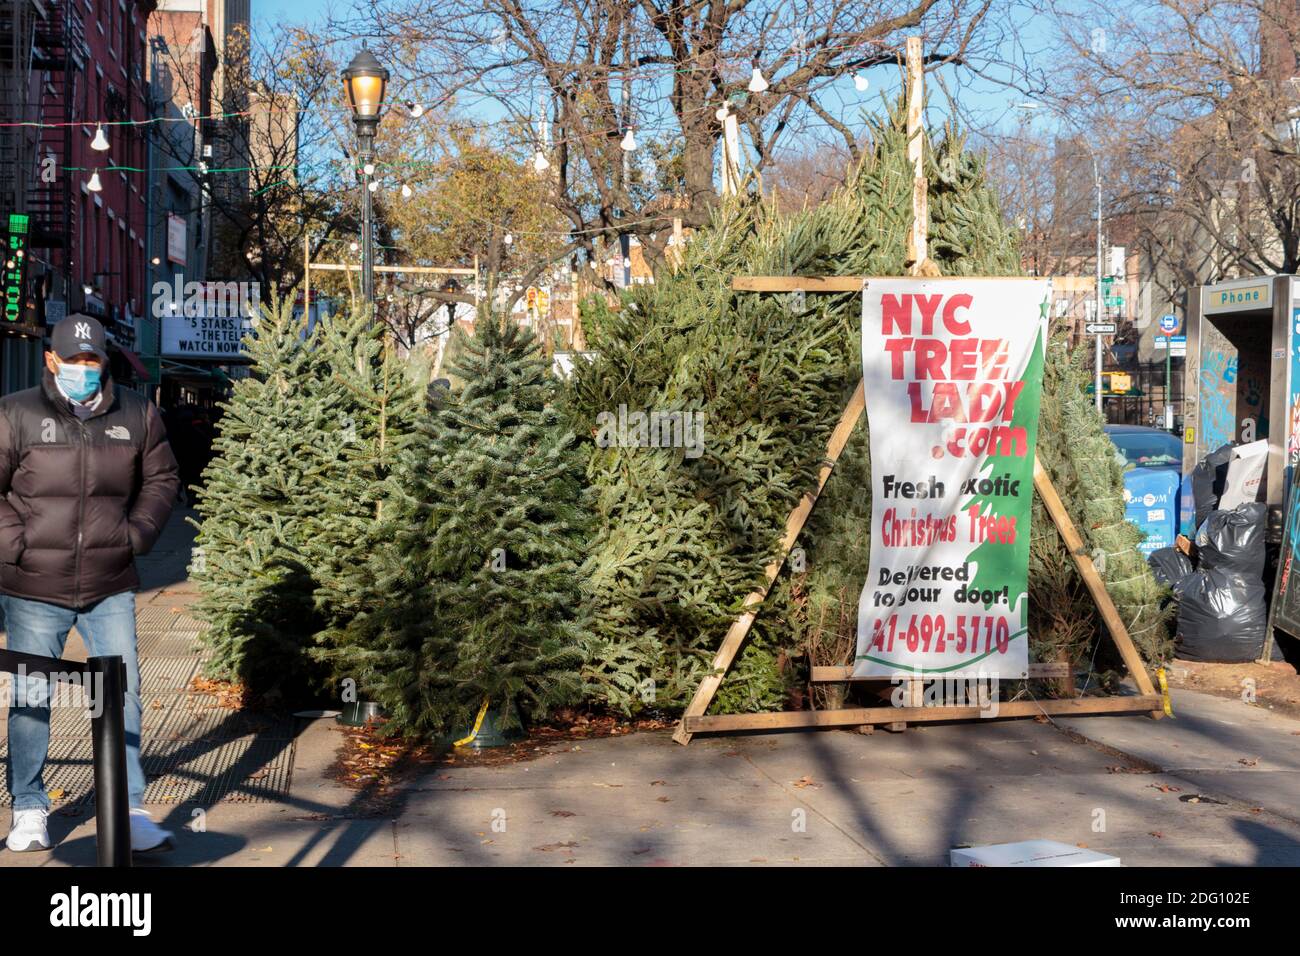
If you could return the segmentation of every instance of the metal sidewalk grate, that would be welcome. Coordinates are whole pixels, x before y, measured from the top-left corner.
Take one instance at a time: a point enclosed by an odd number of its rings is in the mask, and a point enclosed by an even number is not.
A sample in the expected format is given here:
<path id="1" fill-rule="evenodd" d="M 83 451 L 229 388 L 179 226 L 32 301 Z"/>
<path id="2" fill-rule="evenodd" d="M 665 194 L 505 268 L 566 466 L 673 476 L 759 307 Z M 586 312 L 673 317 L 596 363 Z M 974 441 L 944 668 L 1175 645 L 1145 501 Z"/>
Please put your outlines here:
<path id="1" fill-rule="evenodd" d="M 151 630 L 138 632 L 138 653 L 142 661 L 152 658 L 171 657 L 189 657 L 200 659 L 205 656 L 206 649 L 198 640 L 196 634 Z"/>
<path id="2" fill-rule="evenodd" d="M 277 802 L 287 795 L 292 767 L 293 745 L 292 740 L 274 740 L 257 737 L 242 737 L 218 745 L 211 741 L 191 741 L 192 748 L 186 748 L 168 760 L 153 755 L 144 767 L 147 776 L 151 765 L 163 774 L 150 781 L 145 796 L 146 803 L 197 803 L 204 806 L 219 802 L 248 803 Z"/>
<path id="3" fill-rule="evenodd" d="M 158 693 L 183 690 L 189 686 L 190 679 L 198 667 L 199 659 L 195 654 L 185 657 L 152 657 L 142 660 L 140 667 L 142 700 L 151 693 Z"/>
<path id="4" fill-rule="evenodd" d="M 172 613 L 168 607 L 144 607 L 137 615 L 138 648 L 141 662 L 142 741 L 141 758 L 146 778 L 145 804 L 280 802 L 288 796 L 294 755 L 295 721 L 218 707 L 213 698 L 187 690 L 207 653 L 198 636 L 209 626 L 185 613 Z M 89 717 L 83 707 L 59 706 L 51 710 L 51 743 L 43 779 L 55 807 L 75 806 L 93 797 L 93 767 Z M 12 803 L 7 787 L 0 780 L 0 808 Z M 0 762 L 8 763 L 7 739 L 0 733 Z"/>

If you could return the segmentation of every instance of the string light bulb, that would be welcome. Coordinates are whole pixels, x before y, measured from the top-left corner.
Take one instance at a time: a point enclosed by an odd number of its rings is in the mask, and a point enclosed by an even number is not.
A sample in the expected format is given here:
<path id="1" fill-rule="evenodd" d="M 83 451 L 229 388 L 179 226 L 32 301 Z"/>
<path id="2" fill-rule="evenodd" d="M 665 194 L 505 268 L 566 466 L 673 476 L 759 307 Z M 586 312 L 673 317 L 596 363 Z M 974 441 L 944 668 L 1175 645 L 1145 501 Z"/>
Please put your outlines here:
<path id="1" fill-rule="evenodd" d="M 720 122 L 724 121 L 730 113 L 730 104 L 729 100 L 724 100 L 722 106 L 715 111 L 715 118 Z"/>
<path id="2" fill-rule="evenodd" d="M 403 198 L 408 198 L 408 199 L 412 196 L 413 192 L 409 184 L 403 183 L 401 187 L 401 194 Z"/>
<path id="3" fill-rule="evenodd" d="M 514 239 L 512 233 L 507 233 L 504 237 L 504 244 L 508 246 L 513 244 Z"/>
<path id="4" fill-rule="evenodd" d="M 378 186 L 378 181 L 373 180 L 368 183 L 368 188 L 370 192 L 377 192 Z"/>
<path id="5" fill-rule="evenodd" d="M 620 144 L 621 148 L 625 151 L 634 151 L 637 147 L 633 129 L 629 127 Z"/>
<path id="6" fill-rule="evenodd" d="M 541 173 L 550 168 L 550 163 L 543 151 L 539 149 L 536 153 L 533 161 L 533 165 L 536 172 Z"/>
<path id="7" fill-rule="evenodd" d="M 409 114 L 411 118 L 419 118 L 424 112 L 424 108 L 422 104 L 412 101 L 407 101 L 406 105 Z"/>
<path id="8" fill-rule="evenodd" d="M 92 173 L 92 175 L 87 183 L 87 189 L 91 192 L 99 193 L 102 189 L 102 187 L 97 168 Z"/>
<path id="9" fill-rule="evenodd" d="M 350 251 L 354 253 L 359 250 L 359 245 L 356 241 L 351 242 L 349 247 Z"/>
<path id="10" fill-rule="evenodd" d="M 853 79 L 855 87 L 858 92 L 866 92 L 868 89 L 870 84 L 868 78 L 864 75 L 858 72 Z"/>
<path id="11" fill-rule="evenodd" d="M 367 162 L 363 167 L 364 173 L 368 176 L 373 175 L 375 171 L 375 166 L 372 162 Z"/>
<path id="12" fill-rule="evenodd" d="M 104 152 L 110 150 L 110 144 L 103 129 L 102 125 L 97 125 L 95 134 L 90 145 L 93 150 Z"/>
<path id="13" fill-rule="evenodd" d="M 764 92 L 769 88 L 769 84 L 764 77 L 759 67 L 755 65 L 752 70 L 751 78 L 748 84 L 747 89 L 752 93 L 759 94 Z"/>

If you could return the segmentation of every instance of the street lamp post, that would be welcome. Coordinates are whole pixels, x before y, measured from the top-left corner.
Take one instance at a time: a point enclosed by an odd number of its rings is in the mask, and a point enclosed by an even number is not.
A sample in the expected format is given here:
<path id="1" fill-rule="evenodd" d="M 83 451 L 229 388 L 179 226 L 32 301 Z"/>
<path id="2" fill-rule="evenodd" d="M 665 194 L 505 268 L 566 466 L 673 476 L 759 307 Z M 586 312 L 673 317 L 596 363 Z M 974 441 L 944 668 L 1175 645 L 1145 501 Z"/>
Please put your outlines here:
<path id="1" fill-rule="evenodd" d="M 373 145 L 381 113 L 389 73 L 364 44 L 342 73 L 344 88 L 351 108 L 360 146 L 358 155 L 362 165 L 361 185 L 362 237 L 362 291 L 364 300 L 373 313 L 374 301 L 374 261 L 372 227 L 371 177 L 373 170 Z"/>

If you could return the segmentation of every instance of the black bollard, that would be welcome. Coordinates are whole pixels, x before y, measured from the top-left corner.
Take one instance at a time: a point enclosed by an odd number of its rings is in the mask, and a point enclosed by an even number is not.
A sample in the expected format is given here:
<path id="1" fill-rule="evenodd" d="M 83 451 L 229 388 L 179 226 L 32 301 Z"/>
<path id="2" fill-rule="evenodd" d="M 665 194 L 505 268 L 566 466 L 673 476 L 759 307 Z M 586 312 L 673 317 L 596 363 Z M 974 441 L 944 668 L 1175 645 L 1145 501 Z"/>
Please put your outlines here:
<path id="1" fill-rule="evenodd" d="M 92 717 L 92 732 L 98 865 L 102 867 L 131 867 L 130 828 L 126 768 L 124 718 L 126 678 L 124 661 L 120 655 L 102 657 L 92 657 L 87 660 L 86 672 L 91 681 L 92 704 L 99 712 Z"/>

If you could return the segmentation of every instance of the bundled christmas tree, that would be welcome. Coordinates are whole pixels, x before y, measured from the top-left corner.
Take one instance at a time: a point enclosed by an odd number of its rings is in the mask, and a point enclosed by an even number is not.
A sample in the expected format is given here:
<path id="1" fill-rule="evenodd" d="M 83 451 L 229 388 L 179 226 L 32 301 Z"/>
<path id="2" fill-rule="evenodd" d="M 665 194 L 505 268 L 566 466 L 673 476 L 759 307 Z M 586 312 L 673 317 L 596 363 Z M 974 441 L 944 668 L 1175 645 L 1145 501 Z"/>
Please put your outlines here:
<path id="1" fill-rule="evenodd" d="M 723 204 L 711 226 L 694 236 L 677 271 L 625 292 L 617 309 L 593 300 L 583 310 L 584 328 L 597 360 L 576 370 L 567 403 L 578 431 L 595 435 L 599 417 L 621 409 L 699 412 L 706 427 L 701 449 L 593 446 L 589 472 L 596 496 L 597 525 L 584 575 L 591 581 L 596 648 L 585 670 L 589 695 L 627 713 L 647 707 L 681 708 L 709 668 L 718 643 L 776 551 L 788 513 L 815 481 L 829 435 L 861 374 L 859 294 L 761 295 L 732 292 L 728 280 L 739 275 L 900 275 L 905 273 L 912 179 L 903 110 L 870 124 L 868 146 L 845 186 L 820 206 L 787 216 L 750 197 Z M 864 415 L 800 538 L 798 560 L 778 580 L 713 705 L 716 712 L 785 707 L 804 676 L 795 661 L 851 645 L 858 595 L 868 570 L 871 503 Z M 945 275 L 1008 275 L 1020 272 L 1013 232 L 1003 223 L 978 158 L 966 151 L 960 134 L 949 128 L 937 143 L 924 143 L 931 218 L 931 257 Z M 1030 640 L 1037 660 L 1067 644 L 1072 660 L 1084 658 L 1097 634 L 1095 611 L 1079 589 L 1054 526 L 1038 506 L 1030 571 L 1031 605 L 1050 604 L 1054 613 L 1088 622 L 1084 630 L 1064 634 L 1051 628 Z M 1110 543 L 1124 553 L 1104 571 L 1126 618 L 1139 631 L 1151 625 L 1142 649 L 1157 660 L 1163 637 L 1153 582 L 1132 545 L 1116 537 Z M 1105 438 L 1097 415 L 1070 417 L 1071 434 L 1040 444 L 1040 455 L 1053 474 Z M 1121 492 L 1118 474 L 1081 468 L 1081 479 L 1062 491 L 1072 514 L 1094 518 Z M 1067 355 L 1053 350 L 1044 389 L 1070 390 Z"/>
<path id="2" fill-rule="evenodd" d="M 583 458 L 573 434 L 562 426 L 553 403 L 557 386 L 533 334 L 504 317 L 481 313 L 474 337 L 458 341 L 454 373 L 463 386 L 437 402 L 403 453 L 388 483 L 383 544 L 367 564 L 363 608 L 332 640 L 335 667 L 355 670 L 363 689 L 383 705 L 393 732 L 438 736 L 469 727 L 485 701 L 498 711 L 503 727 L 522 722 L 580 698 L 579 670 L 584 656 L 586 603 L 578 567 L 585 544 L 588 506 L 584 497 Z"/>
<path id="3" fill-rule="evenodd" d="M 328 631 L 337 632 L 361 609 L 365 561 L 383 541 L 383 510 L 388 480 L 425 412 L 423 398 L 428 370 L 398 355 L 383 325 L 371 320 L 367 311 L 336 315 L 319 327 L 313 345 L 325 374 L 320 380 L 323 442 L 315 475 L 317 506 L 307 520 L 305 550 L 318 583 L 316 608 Z M 328 652 L 313 655 L 326 661 Z M 348 674 L 335 673 L 335 681 Z"/>

